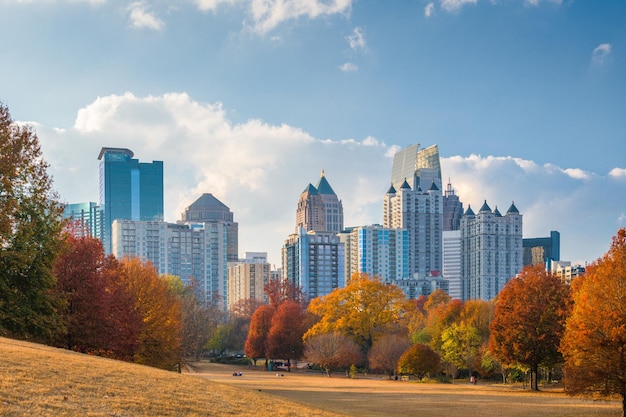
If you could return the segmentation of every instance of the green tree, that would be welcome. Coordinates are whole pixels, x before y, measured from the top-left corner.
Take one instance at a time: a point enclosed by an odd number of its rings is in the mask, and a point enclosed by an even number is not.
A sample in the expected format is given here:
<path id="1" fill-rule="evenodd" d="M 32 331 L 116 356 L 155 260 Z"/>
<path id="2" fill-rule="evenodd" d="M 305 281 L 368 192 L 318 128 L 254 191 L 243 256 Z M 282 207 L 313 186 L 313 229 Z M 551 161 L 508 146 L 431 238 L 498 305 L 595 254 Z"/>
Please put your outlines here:
<path id="1" fill-rule="evenodd" d="M 405 303 L 405 296 L 401 289 L 394 285 L 385 284 L 377 278 L 364 274 L 355 274 L 351 279 L 346 287 L 334 290 L 331 294 L 311 300 L 308 311 L 320 320 L 305 333 L 305 339 L 314 335 L 337 331 L 353 338 L 364 350 L 369 350 L 375 340 L 382 335 L 396 332 Z"/>
<path id="2" fill-rule="evenodd" d="M 63 208 L 52 188 L 52 179 L 47 173 L 48 165 L 42 157 L 38 138 L 31 127 L 17 124 L 11 118 L 8 108 L 0 102 L 0 334 L 13 337 L 48 342 L 61 327 L 58 314 L 59 302 L 54 296 L 55 280 L 53 273 L 53 265 L 60 248 L 63 223 L 61 215 Z"/>
<path id="3" fill-rule="evenodd" d="M 528 366 L 531 372 L 531 390 L 538 390 L 538 366 L 553 366 L 563 361 L 558 349 L 571 303 L 568 287 L 557 277 L 545 271 L 542 265 L 524 267 L 518 277 L 508 282 L 498 296 L 495 306 L 495 315 L 491 325 L 490 351 L 506 365 L 517 364 Z"/>
<path id="4" fill-rule="evenodd" d="M 471 375 L 472 369 L 471 363 L 478 357 L 480 347 L 483 342 L 480 337 L 478 330 L 474 327 L 469 325 L 454 323 L 444 330 L 441 336 L 442 343 L 441 348 L 443 361 L 452 364 L 458 369 L 468 369 Z"/>
<path id="5" fill-rule="evenodd" d="M 626 412 L 626 229 L 621 228 L 613 239 L 610 249 L 604 256 L 588 268 L 584 276 L 575 279 L 572 283 L 574 304 L 571 315 L 567 321 L 566 328 L 561 347 L 565 360 L 565 391 L 572 395 L 581 394 L 606 397 L 618 394 L 622 399 L 623 416 Z"/>

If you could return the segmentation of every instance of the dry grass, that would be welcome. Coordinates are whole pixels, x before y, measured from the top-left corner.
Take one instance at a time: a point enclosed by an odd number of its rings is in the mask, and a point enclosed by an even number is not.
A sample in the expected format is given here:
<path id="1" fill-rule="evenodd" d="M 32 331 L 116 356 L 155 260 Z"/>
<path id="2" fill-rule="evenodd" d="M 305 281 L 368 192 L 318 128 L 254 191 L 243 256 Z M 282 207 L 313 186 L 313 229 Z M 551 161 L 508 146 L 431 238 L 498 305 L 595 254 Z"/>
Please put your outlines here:
<path id="1" fill-rule="evenodd" d="M 359 417 L 374 416 L 388 416 L 407 417 L 411 416 L 482 417 L 554 417 L 621 416 L 621 401 L 593 401 L 565 396 L 561 389 L 545 389 L 538 393 L 517 387 L 484 384 L 472 385 L 466 382 L 451 384 L 419 383 L 412 381 L 392 381 L 385 378 L 369 376 L 352 379 L 337 375 L 329 378 L 317 373 L 307 372 L 280 373 L 285 376 L 276 377 L 276 372 L 266 372 L 262 370 L 241 368 L 244 373 L 244 377 L 232 377 L 232 367 L 221 365 L 201 363 L 198 373 L 208 379 L 252 390 L 260 389 L 264 392 L 334 412 L 341 412 Z"/>
<path id="2" fill-rule="evenodd" d="M 148 367 L 83 355 L 67 351 L 0 337 L 0 416 L 6 416 L 222 416 L 305 416 L 326 417 L 337 415 L 259 392 L 217 383 L 191 375 L 163 371 Z"/>

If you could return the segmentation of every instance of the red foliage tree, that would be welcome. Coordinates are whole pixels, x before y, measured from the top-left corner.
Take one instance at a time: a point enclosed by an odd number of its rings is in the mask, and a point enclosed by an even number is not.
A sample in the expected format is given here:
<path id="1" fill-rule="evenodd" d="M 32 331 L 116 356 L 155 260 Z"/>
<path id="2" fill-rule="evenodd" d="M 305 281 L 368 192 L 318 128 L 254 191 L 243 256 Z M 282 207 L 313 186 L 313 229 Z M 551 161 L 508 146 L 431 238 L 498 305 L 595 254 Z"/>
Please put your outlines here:
<path id="1" fill-rule="evenodd" d="M 305 319 L 305 314 L 301 306 L 298 302 L 291 300 L 287 300 L 280 304 L 271 320 L 271 327 L 268 333 L 265 343 L 266 354 L 271 358 L 275 359 L 279 358 L 288 360 L 288 369 L 290 370 L 290 361 L 300 359 L 303 353 L 303 335 L 306 330 Z"/>
<path id="2" fill-rule="evenodd" d="M 300 287 L 288 280 L 274 279 L 276 280 L 270 280 L 264 287 L 264 292 L 268 297 L 270 305 L 274 306 L 276 309 L 282 303 L 287 300 L 292 300 L 301 304 L 306 309 L 306 298 Z"/>
<path id="3" fill-rule="evenodd" d="M 524 267 L 518 277 L 508 282 L 498 296 L 495 306 L 495 317 L 491 324 L 490 349 L 496 357 L 506 364 L 518 363 L 528 366 L 531 371 L 531 390 L 538 390 L 537 378 L 539 365 L 552 366 L 563 360 L 558 350 L 560 341 L 564 331 L 565 321 L 568 316 L 571 302 L 568 287 L 557 277 L 545 271 L 542 265 Z"/>
<path id="4" fill-rule="evenodd" d="M 244 352 L 248 358 L 252 358 L 255 363 L 260 358 L 266 358 L 266 366 L 268 357 L 266 353 L 265 344 L 266 339 L 271 327 L 272 317 L 276 311 L 274 307 L 270 305 L 263 305 L 257 308 L 252 317 L 248 334 L 244 348 Z"/>

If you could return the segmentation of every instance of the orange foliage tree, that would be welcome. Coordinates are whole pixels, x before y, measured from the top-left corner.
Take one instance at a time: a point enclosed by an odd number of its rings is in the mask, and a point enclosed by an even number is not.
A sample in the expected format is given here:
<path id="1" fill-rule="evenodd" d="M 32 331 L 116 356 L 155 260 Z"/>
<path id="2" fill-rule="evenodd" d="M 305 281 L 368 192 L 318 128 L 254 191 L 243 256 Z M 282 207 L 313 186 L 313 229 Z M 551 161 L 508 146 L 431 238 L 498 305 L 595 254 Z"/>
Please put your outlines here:
<path id="1" fill-rule="evenodd" d="M 622 398 L 623 413 L 626 413 L 626 229 L 622 228 L 613 239 L 612 244 L 608 252 L 592 266 L 588 267 L 584 277 L 576 278 L 572 284 L 574 304 L 571 315 L 567 322 L 561 348 L 565 361 L 565 387 L 567 392 L 573 395 L 588 394 L 606 397 L 617 394 Z"/>
<path id="2" fill-rule="evenodd" d="M 435 374 L 440 370 L 440 363 L 441 363 L 439 354 L 433 350 L 430 346 L 418 343 L 409 348 L 400 358 L 398 364 L 398 371 L 402 374 L 408 374 L 415 375 L 421 378 Z"/>
<path id="3" fill-rule="evenodd" d="M 268 354 L 266 356 L 265 343 L 271 327 L 272 322 L 272 318 L 276 310 L 272 305 L 262 305 L 256 309 L 251 319 L 248 335 L 244 347 L 244 351 L 245 355 L 253 360 L 255 364 L 259 358 L 266 358 L 266 367 L 267 365 Z"/>
<path id="4" fill-rule="evenodd" d="M 372 277 L 366 274 L 354 274 L 346 287 L 334 290 L 331 294 L 314 299 L 310 302 L 308 311 L 320 320 L 305 333 L 305 338 L 319 334 L 337 331 L 351 337 L 362 347 L 366 350 L 370 348 L 375 340 L 382 335 L 396 332 L 406 300 L 404 294 L 400 288 L 394 285 L 389 285 L 384 283 L 376 277 Z"/>
<path id="5" fill-rule="evenodd" d="M 538 369 L 540 365 L 552 366 L 563 361 L 558 349 L 571 303 L 568 287 L 557 277 L 545 271 L 542 265 L 524 267 L 518 276 L 507 283 L 498 296 L 495 306 L 495 315 L 491 325 L 490 348 L 495 357 L 507 364 L 520 364 L 528 366 L 531 372 L 531 390 L 538 390 Z"/>
<path id="6" fill-rule="evenodd" d="M 144 264 L 139 260 L 135 258 L 121 261 L 119 271 L 122 285 L 134 296 L 137 301 L 135 306 L 142 319 L 142 329 L 139 336 L 139 347 L 135 355 L 134 362 L 164 369 L 175 369 L 182 364 L 181 329 L 181 305 L 180 298 L 173 293 L 167 281 L 159 276 L 155 268 L 149 264 Z"/>

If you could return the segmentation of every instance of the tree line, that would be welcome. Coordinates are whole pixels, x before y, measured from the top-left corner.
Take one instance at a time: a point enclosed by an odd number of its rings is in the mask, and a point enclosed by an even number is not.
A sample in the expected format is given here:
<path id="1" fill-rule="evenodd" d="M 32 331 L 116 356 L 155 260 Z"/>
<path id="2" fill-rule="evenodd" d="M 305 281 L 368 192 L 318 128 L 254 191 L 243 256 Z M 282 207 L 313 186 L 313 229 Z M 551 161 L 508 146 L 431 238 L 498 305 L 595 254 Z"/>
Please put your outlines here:
<path id="1" fill-rule="evenodd" d="M 454 380 L 458 375 L 501 376 L 505 380 L 514 373 L 529 372 L 531 388 L 537 390 L 539 369 L 561 370 L 567 393 L 604 397 L 619 394 L 626 405 L 626 228 L 619 229 L 607 253 L 569 286 L 540 266 L 524 268 L 517 277 L 513 277 L 493 301 L 453 300 L 443 291 L 408 301 L 400 289 L 365 274 L 355 274 L 344 287 L 308 302 L 301 290 L 290 282 L 270 281 L 265 288 L 270 303 L 261 305 L 254 300 L 241 300 L 226 314 L 219 306 L 219 300 L 209 304 L 199 303 L 194 285 L 184 286 L 178 277 L 159 275 L 153 266 L 135 259 L 119 260 L 105 254 L 99 240 L 81 236 L 76 227 L 62 219 L 63 206 L 53 189 L 34 129 L 13 122 L 6 106 L 0 103 L 0 335 L 40 342 L 70 349 L 173 370 L 181 368 L 207 351 L 217 354 L 244 351 L 251 360 L 308 361 L 325 369 L 328 375 L 339 368 L 362 367 L 387 373 L 391 377 L 399 373 L 423 376 L 444 375 Z"/>

